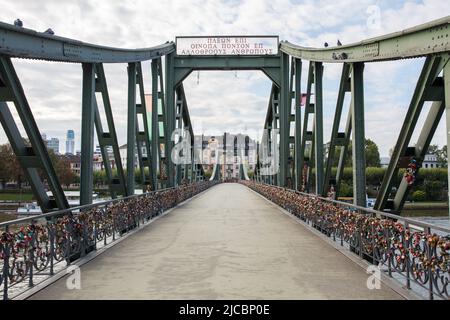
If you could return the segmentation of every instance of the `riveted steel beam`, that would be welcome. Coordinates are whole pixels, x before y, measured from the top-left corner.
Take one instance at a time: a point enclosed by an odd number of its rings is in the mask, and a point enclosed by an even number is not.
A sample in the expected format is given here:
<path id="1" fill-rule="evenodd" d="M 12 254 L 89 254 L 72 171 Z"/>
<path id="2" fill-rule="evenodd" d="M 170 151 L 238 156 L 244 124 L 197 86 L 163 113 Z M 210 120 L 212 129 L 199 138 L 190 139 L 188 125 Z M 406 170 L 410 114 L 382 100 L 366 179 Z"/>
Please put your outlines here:
<path id="1" fill-rule="evenodd" d="M 313 140 L 315 159 L 315 194 L 321 194 L 323 187 L 323 172 L 324 166 L 323 155 L 324 151 L 323 142 L 323 94 L 322 92 L 323 88 L 322 84 L 323 72 L 323 66 L 321 62 L 314 62 L 314 73 L 315 95 L 315 99 L 314 128 L 314 142 Z"/>
<path id="2" fill-rule="evenodd" d="M 354 62 L 363 62 L 395 60 L 422 56 L 450 51 L 450 43 L 448 39 L 450 31 L 450 16 L 401 31 L 351 44 L 341 46 L 324 48 L 310 48 L 298 46 L 287 42 L 281 42 L 280 46 L 280 50 L 294 57 L 311 61 L 317 61 L 331 63 Z"/>
<path id="3" fill-rule="evenodd" d="M 88 63 L 122 63 L 135 62 L 149 60 L 171 53 L 175 50 L 175 45 L 173 42 L 149 48 L 135 49 L 125 49 L 109 47 L 91 44 L 72 39 L 51 35 L 45 33 L 0 22 L 0 32 L 2 36 L 0 44 L 0 54 L 4 54 L 13 57 L 69 62 Z"/>
<path id="4" fill-rule="evenodd" d="M 302 130 L 301 117 L 301 102 L 302 98 L 301 87 L 301 76 L 302 60 L 293 58 L 294 74 L 295 84 L 294 88 L 295 100 L 295 147 L 294 151 L 295 161 L 295 180 L 294 187 L 296 190 L 300 190 L 300 179 L 302 172 L 302 163 L 301 159 L 303 155 L 301 131 Z"/>
<path id="5" fill-rule="evenodd" d="M 165 99 L 166 103 L 166 115 L 165 120 L 166 124 L 165 139 L 165 156 L 167 172 L 167 177 L 168 187 L 172 187 L 175 186 L 175 168 L 173 163 L 171 160 L 171 156 L 173 145 L 171 138 L 172 133 L 175 128 L 175 88 L 176 84 L 174 82 L 174 66 L 175 68 L 174 54 L 172 53 L 166 56 L 166 95 Z"/>
<path id="6" fill-rule="evenodd" d="M 152 99 L 151 132 L 151 150 L 152 158 L 151 167 L 152 165 L 151 176 L 152 186 L 153 190 L 158 190 L 158 178 L 157 180 L 158 163 L 161 163 L 161 152 L 159 144 L 159 138 L 160 134 L 159 131 L 158 108 L 158 62 L 156 59 L 151 62 L 152 88 Z"/>
<path id="7" fill-rule="evenodd" d="M 127 191 L 128 195 L 133 195 L 135 192 L 135 159 L 136 137 L 136 86 L 137 82 L 136 75 L 136 63 L 129 63 L 127 68 L 128 76 L 128 116 L 127 139 Z"/>
<path id="8" fill-rule="evenodd" d="M 141 171 L 141 178 L 143 190 L 145 192 L 150 190 L 148 189 L 154 190 L 151 177 L 152 175 L 152 170 L 151 163 L 153 160 L 153 156 L 151 150 L 151 144 L 150 121 L 151 114 L 150 116 L 145 95 L 142 66 L 140 62 L 136 63 L 137 80 L 137 84 L 139 89 L 139 93 L 141 113 L 143 120 L 143 130 L 142 132 L 138 121 L 136 122 L 137 142 L 139 162 L 140 167 Z M 143 149 L 146 153 L 146 157 L 143 157 Z"/>
<path id="9" fill-rule="evenodd" d="M 447 62 L 444 68 L 443 74 L 444 82 L 444 99 L 445 103 L 446 123 L 446 130 L 447 146 L 449 146 L 450 144 L 450 63 L 448 62 Z M 450 157 L 447 157 L 447 168 L 450 168 Z M 450 171 L 448 171 L 448 184 L 450 187 Z M 450 188 L 448 192 L 449 202 L 450 200 Z"/>
<path id="10" fill-rule="evenodd" d="M 167 119 L 166 104 L 165 83 L 163 73 L 162 59 L 158 58 L 157 60 L 159 84 L 160 90 L 158 96 L 159 102 L 161 106 L 161 114 L 158 114 L 158 124 L 160 133 L 158 142 L 160 143 L 159 153 L 160 153 L 159 161 L 160 179 L 161 188 L 168 187 L 167 168 L 167 161 L 166 136 L 167 128 L 166 117 Z M 163 127 L 161 132 L 160 127 Z M 159 103 L 158 106 L 159 109 Z"/>
<path id="11" fill-rule="evenodd" d="M 80 205 L 92 204 L 93 184 L 93 162 L 94 140 L 95 104 L 94 106 L 95 96 L 95 65 L 91 63 L 82 63 L 83 73 L 82 104 L 82 123 L 81 127 L 82 131 L 81 136 L 81 163 L 80 186 Z"/>
<path id="12" fill-rule="evenodd" d="M 280 167 L 278 176 L 278 185 L 283 187 L 287 186 L 287 180 L 289 176 L 289 163 L 288 165 L 289 151 L 290 120 L 292 99 L 289 84 L 290 77 L 289 60 L 289 56 L 283 52 L 281 55 L 281 82 L 279 99 L 280 99 L 279 105 L 280 133 Z"/>
<path id="13" fill-rule="evenodd" d="M 345 97 L 345 93 L 349 91 L 350 75 L 350 64 L 345 63 L 343 66 L 337 100 L 335 112 L 331 134 L 331 138 L 329 144 L 325 170 L 322 195 L 326 196 L 330 187 L 330 182 L 332 166 L 335 159 L 334 158 L 336 147 L 338 143 L 339 135 L 339 127 L 341 120 L 343 106 Z M 336 183 L 333 183 L 334 188 Z"/>
<path id="14" fill-rule="evenodd" d="M 366 182 L 365 169 L 366 165 L 365 156 L 365 143 L 364 98 L 363 76 L 364 64 L 362 63 L 353 63 L 351 73 L 351 85 L 352 101 L 351 105 L 352 117 L 352 146 L 353 180 L 353 200 L 355 205 L 363 207 L 367 206 L 366 197 Z"/>
<path id="15" fill-rule="evenodd" d="M 312 156 L 312 145 L 307 155 L 306 148 L 307 141 L 310 141 L 312 144 L 313 136 L 309 134 L 308 129 L 309 115 L 315 111 L 314 105 L 311 106 L 311 95 L 312 85 L 314 82 L 314 72 L 313 63 L 310 61 L 308 71 L 307 87 L 305 101 L 305 106 L 303 125 L 301 139 L 301 144 L 299 157 L 299 161 L 300 173 L 298 179 L 299 189 L 302 191 L 309 191 L 309 175 L 310 171 L 309 168 L 311 164 Z M 304 174 L 306 169 L 308 172 Z"/>

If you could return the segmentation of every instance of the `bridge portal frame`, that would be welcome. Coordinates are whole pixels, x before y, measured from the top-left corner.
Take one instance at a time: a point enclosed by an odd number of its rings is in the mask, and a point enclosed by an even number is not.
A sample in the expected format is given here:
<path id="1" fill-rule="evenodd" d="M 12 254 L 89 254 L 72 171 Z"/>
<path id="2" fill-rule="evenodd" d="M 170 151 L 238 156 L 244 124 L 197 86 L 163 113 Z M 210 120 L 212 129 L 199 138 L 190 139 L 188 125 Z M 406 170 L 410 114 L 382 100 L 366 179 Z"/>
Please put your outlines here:
<path id="1" fill-rule="evenodd" d="M 166 64 L 166 100 L 167 112 L 166 121 L 168 129 L 165 142 L 167 155 L 171 154 L 174 143 L 169 135 L 175 128 L 176 119 L 177 101 L 181 100 L 185 101 L 184 88 L 181 96 L 179 88 L 183 86 L 183 82 L 193 71 L 227 71 L 250 70 L 262 71 L 272 82 L 273 86 L 270 98 L 270 101 L 275 101 L 274 96 L 277 95 L 277 102 L 278 108 L 273 112 L 275 116 L 270 119 L 276 122 L 279 118 L 280 140 L 280 160 L 279 173 L 277 176 L 277 184 L 280 186 L 287 186 L 288 180 L 293 170 L 289 170 L 289 164 L 290 122 L 294 120 L 291 110 L 292 96 L 290 88 L 290 81 L 289 56 L 281 51 L 275 55 L 261 55 L 249 56 L 245 55 L 227 56 L 192 56 L 178 55 L 174 52 L 167 55 Z M 178 176 L 181 172 L 180 167 L 168 161 L 168 186 L 175 186 Z M 268 108 L 273 108 L 270 103 Z"/>

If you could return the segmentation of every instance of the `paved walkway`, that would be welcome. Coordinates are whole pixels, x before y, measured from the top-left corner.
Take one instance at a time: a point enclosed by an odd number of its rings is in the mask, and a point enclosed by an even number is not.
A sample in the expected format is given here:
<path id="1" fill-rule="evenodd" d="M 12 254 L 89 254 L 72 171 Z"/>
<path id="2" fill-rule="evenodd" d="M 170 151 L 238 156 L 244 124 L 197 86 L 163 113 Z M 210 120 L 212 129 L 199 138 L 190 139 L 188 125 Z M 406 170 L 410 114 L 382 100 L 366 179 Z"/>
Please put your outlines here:
<path id="1" fill-rule="evenodd" d="M 35 299 L 401 299 L 394 291 L 384 286 L 379 290 L 369 290 L 366 286 L 367 276 L 364 270 L 306 228 L 283 213 L 275 206 L 240 184 L 221 184 L 212 188 L 195 199 L 183 205 L 116 245 L 81 268 L 81 290 L 66 290 L 66 278 L 62 279 L 31 297 Z"/>

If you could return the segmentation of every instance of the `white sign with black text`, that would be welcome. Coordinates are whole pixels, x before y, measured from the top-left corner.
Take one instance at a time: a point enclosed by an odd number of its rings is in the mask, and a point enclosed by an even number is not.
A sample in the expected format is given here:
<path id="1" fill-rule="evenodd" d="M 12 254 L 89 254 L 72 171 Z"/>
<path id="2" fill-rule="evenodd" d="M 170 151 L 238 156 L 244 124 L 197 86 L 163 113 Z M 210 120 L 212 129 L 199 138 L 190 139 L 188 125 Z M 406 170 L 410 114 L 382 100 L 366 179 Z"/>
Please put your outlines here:
<path id="1" fill-rule="evenodd" d="M 241 55 L 251 56 L 262 55 L 274 55 L 278 54 L 278 37 L 274 36 L 261 36 L 235 37 L 222 36 L 218 37 L 176 37 L 176 51 L 177 55 L 209 56 L 220 55 L 218 56 Z"/>

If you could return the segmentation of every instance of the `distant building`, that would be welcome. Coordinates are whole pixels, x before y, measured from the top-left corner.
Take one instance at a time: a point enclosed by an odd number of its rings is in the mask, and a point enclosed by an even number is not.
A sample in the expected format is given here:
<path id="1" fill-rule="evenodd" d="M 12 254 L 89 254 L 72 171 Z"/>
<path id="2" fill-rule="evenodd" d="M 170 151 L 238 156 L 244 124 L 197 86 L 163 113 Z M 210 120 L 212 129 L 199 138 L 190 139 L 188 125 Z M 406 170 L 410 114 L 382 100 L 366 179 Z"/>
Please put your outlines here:
<path id="1" fill-rule="evenodd" d="M 47 149 L 52 149 L 55 154 L 59 154 L 59 139 L 57 138 L 52 138 L 48 139 L 46 133 L 42 133 L 41 135 L 42 139 L 47 147 Z"/>
<path id="2" fill-rule="evenodd" d="M 127 144 L 125 144 L 119 147 L 120 156 L 123 168 L 126 168 L 127 166 Z M 134 167 L 137 168 L 138 168 L 139 165 L 138 158 L 137 148 L 135 148 L 135 152 Z M 141 151 L 142 149 L 142 157 L 147 157 L 147 151 L 145 146 L 142 146 Z"/>
<path id="3" fill-rule="evenodd" d="M 62 155 L 61 154 L 60 159 L 69 163 L 70 168 L 74 174 L 80 175 L 81 171 L 81 159 L 80 155 L 79 155 L 65 154 L 67 155 Z"/>
<path id="4" fill-rule="evenodd" d="M 52 138 L 48 140 L 47 141 L 47 148 L 53 150 L 55 154 L 59 154 L 59 139 L 57 138 Z"/>
<path id="5" fill-rule="evenodd" d="M 67 131 L 66 144 L 66 154 L 75 154 L 75 135 L 73 130 L 69 130 Z"/>
<path id="6" fill-rule="evenodd" d="M 202 140 L 202 150 L 197 160 L 202 164 L 205 170 L 212 170 L 215 164 L 219 163 L 221 167 L 222 176 L 226 178 L 238 178 L 240 163 L 245 164 L 249 170 L 254 170 L 256 163 L 256 142 L 246 135 L 240 133 L 236 134 L 224 133 L 224 135 L 219 136 L 214 136 L 196 135 L 195 138 L 198 144 Z M 228 148 L 225 155 L 223 152 L 224 148 L 224 136 L 228 139 L 233 138 L 233 142 L 227 140 L 225 148 Z M 239 147 L 238 145 L 241 141 L 244 145 Z"/>
<path id="7" fill-rule="evenodd" d="M 424 160 L 422 164 L 422 168 L 439 168 L 440 166 L 437 156 L 433 154 L 426 154 L 424 158 Z"/>

